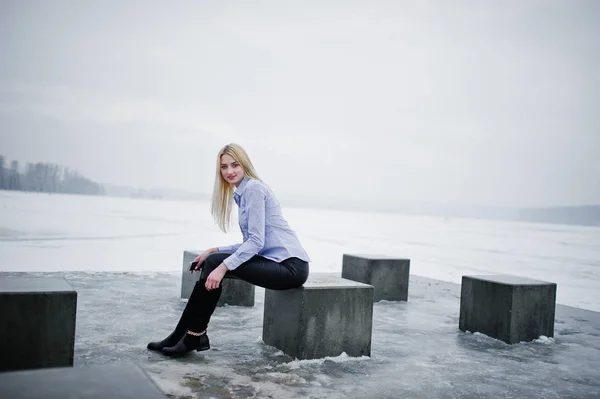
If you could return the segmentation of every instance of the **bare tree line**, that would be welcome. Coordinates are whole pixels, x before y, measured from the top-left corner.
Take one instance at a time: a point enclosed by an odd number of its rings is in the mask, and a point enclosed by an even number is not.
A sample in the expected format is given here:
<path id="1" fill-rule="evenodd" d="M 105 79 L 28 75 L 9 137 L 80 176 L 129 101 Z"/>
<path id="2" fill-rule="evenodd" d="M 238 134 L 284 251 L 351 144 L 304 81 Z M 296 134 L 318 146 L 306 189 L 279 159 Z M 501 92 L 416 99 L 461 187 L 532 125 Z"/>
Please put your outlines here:
<path id="1" fill-rule="evenodd" d="M 69 168 L 50 163 L 27 163 L 22 172 L 18 161 L 14 160 L 8 165 L 4 156 L 0 155 L 0 189 L 7 190 L 11 190 L 54 193 L 65 193 L 95 195 L 104 195 L 105 193 L 103 186 L 91 180 L 84 177 L 74 170 Z"/>

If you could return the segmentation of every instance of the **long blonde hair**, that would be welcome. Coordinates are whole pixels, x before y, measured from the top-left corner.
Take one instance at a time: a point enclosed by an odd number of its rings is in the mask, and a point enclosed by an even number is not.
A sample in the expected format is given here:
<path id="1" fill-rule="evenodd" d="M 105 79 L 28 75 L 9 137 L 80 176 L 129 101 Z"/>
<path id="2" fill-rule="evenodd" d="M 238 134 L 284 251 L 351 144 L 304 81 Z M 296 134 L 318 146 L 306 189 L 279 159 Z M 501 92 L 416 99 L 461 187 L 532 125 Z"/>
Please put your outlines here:
<path id="1" fill-rule="evenodd" d="M 222 231 L 226 232 L 230 224 L 230 218 L 233 205 L 233 199 L 234 185 L 226 181 L 223 177 L 220 170 L 221 166 L 221 157 L 224 155 L 229 155 L 244 168 L 244 177 L 253 178 L 262 181 L 258 176 L 254 167 L 246 151 L 238 144 L 231 143 L 224 146 L 219 152 L 217 158 L 217 166 L 213 192 L 212 196 L 211 211 L 213 218 Z"/>

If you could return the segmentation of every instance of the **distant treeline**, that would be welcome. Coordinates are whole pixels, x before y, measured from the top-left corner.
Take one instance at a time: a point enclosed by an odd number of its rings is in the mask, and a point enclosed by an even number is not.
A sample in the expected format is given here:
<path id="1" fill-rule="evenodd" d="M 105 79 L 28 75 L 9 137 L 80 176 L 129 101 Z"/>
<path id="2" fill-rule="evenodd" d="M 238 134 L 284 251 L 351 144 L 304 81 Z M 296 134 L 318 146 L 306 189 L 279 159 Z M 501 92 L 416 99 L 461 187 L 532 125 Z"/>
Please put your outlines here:
<path id="1" fill-rule="evenodd" d="M 565 224 L 571 224 L 593 226 L 600 226 L 600 205 L 591 205 L 587 206 L 555 207 L 547 208 L 525 209 L 520 211 L 520 220 L 524 221 Z"/>
<path id="2" fill-rule="evenodd" d="M 104 195 L 105 193 L 103 186 L 93 181 L 82 176 L 76 171 L 72 169 L 49 163 L 27 163 L 22 171 L 18 161 L 14 160 L 7 166 L 4 156 L 0 155 L 0 189 L 11 190 L 54 193 L 65 193 L 95 195 Z"/>

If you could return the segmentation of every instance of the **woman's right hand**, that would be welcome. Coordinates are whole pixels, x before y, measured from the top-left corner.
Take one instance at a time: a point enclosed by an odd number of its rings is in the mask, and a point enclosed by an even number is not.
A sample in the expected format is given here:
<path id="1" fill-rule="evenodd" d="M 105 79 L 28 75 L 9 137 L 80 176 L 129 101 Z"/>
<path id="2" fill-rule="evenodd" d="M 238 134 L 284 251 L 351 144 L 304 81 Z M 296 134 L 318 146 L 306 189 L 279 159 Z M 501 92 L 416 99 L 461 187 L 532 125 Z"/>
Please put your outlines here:
<path id="1" fill-rule="evenodd" d="M 218 252 L 218 248 L 211 248 L 206 250 L 201 254 L 199 255 L 192 261 L 197 263 L 195 267 L 194 270 L 197 271 L 201 269 L 202 265 L 208 256 L 213 253 Z"/>

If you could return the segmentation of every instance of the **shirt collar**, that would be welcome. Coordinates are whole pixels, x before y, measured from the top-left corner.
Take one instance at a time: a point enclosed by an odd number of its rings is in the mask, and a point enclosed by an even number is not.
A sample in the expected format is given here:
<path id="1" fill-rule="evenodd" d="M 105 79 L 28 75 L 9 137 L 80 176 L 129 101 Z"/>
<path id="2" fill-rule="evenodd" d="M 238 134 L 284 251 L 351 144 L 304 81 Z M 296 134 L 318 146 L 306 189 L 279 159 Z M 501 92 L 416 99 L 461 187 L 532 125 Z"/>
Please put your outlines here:
<path id="1" fill-rule="evenodd" d="M 234 199 L 236 200 L 236 204 L 237 202 L 245 190 L 245 188 L 249 180 L 249 178 L 248 177 L 244 177 L 242 181 L 240 182 L 239 186 L 235 189 L 234 194 Z"/>

